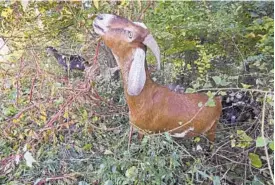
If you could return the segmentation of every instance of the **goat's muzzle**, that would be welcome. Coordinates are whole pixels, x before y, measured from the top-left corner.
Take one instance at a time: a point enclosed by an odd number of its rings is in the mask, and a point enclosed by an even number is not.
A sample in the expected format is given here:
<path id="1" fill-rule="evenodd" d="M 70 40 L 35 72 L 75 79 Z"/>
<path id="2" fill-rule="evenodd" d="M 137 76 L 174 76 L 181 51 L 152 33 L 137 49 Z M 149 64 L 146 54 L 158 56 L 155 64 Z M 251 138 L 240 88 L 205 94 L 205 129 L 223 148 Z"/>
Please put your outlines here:
<path id="1" fill-rule="evenodd" d="M 95 32 L 101 36 L 105 34 L 108 30 L 108 29 L 110 22 L 115 16 L 110 14 L 101 14 L 97 15 L 93 22 L 93 25 Z"/>

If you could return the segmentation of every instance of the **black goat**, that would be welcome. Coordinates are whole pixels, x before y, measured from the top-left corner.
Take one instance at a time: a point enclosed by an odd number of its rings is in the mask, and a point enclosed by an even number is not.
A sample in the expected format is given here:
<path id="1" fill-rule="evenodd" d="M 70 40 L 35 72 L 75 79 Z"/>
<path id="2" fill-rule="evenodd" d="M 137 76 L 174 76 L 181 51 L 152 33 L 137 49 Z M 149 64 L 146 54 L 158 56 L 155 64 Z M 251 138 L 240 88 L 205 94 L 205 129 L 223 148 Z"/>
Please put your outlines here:
<path id="1" fill-rule="evenodd" d="M 84 71 L 86 66 L 85 67 L 86 60 L 80 56 L 76 55 L 69 55 L 57 53 L 59 52 L 54 48 L 52 46 L 48 46 L 47 48 L 46 46 L 47 53 L 54 56 L 58 62 L 58 63 L 64 67 L 65 67 L 66 72 L 68 70 L 68 66 L 70 71 L 74 69 L 75 69 L 79 70 Z"/>
<path id="2" fill-rule="evenodd" d="M 253 95 L 247 92 L 240 92 L 226 91 L 227 95 L 223 96 L 222 105 L 223 105 L 223 109 L 222 113 L 221 122 L 227 124 L 225 125 L 231 126 L 245 122 L 248 122 L 257 118 L 261 111 L 260 109 L 261 107 L 260 103 L 255 100 L 257 95 Z"/>

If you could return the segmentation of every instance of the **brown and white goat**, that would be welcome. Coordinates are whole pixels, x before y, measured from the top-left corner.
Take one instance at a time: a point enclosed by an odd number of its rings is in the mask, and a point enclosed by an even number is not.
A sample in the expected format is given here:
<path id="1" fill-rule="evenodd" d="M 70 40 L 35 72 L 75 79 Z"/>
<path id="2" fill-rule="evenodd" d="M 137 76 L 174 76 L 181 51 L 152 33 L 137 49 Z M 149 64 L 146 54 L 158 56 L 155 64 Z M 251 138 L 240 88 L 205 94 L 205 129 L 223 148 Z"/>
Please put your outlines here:
<path id="1" fill-rule="evenodd" d="M 213 108 L 205 105 L 209 98 L 207 95 L 198 93 L 190 94 L 180 94 L 173 92 L 167 88 L 156 83 L 150 78 L 146 62 L 146 46 L 151 49 L 157 60 L 158 68 L 160 68 L 160 50 L 155 40 L 143 23 L 138 23 L 132 22 L 125 18 L 116 15 L 106 14 L 100 14 L 94 20 L 93 25 L 95 32 L 101 36 L 105 43 L 112 51 L 121 70 L 123 81 L 126 100 L 129 107 L 129 111 L 130 121 L 132 125 L 139 129 L 140 132 L 153 133 L 169 132 L 173 137 L 191 137 L 205 134 L 210 141 L 214 141 L 216 128 L 222 109 L 220 97 L 213 98 L 216 104 Z"/>

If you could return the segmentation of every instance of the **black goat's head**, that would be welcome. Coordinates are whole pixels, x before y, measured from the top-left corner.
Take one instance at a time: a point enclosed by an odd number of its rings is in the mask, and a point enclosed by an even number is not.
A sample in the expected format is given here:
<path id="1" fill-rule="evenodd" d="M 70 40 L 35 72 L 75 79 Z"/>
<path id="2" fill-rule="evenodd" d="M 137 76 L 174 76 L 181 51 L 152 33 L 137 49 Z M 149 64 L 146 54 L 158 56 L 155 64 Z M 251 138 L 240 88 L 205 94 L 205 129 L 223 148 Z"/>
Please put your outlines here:
<path id="1" fill-rule="evenodd" d="M 47 46 L 46 49 L 47 53 L 50 54 L 57 53 L 58 51 L 54 48 L 51 46 Z"/>

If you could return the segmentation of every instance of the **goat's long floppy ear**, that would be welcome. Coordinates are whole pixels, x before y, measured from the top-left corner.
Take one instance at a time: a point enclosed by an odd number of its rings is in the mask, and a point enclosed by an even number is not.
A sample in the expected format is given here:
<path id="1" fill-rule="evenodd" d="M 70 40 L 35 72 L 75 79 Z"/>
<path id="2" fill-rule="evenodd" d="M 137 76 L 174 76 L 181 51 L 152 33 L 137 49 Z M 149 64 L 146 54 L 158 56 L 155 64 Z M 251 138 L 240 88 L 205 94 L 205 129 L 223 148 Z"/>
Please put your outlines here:
<path id="1" fill-rule="evenodd" d="M 137 48 L 134 53 L 134 57 L 129 71 L 128 77 L 128 81 L 127 90 L 128 94 L 132 96 L 136 96 L 140 94 L 144 86 L 146 80 L 145 63 L 145 52 L 143 49 L 139 48 Z"/>
<path id="2" fill-rule="evenodd" d="M 161 65 L 160 54 L 160 50 L 158 45 L 156 41 L 153 37 L 152 34 L 148 34 L 145 38 L 143 42 L 143 44 L 150 48 L 157 60 L 157 69 L 160 70 Z M 135 24 L 140 26 L 146 29 L 147 29 L 146 25 L 144 23 L 140 22 L 134 22 Z"/>

